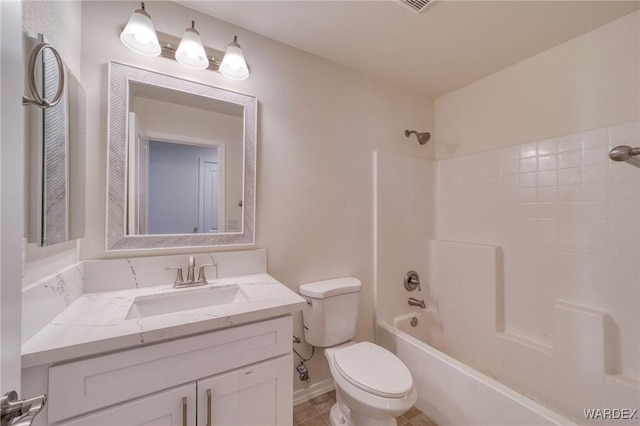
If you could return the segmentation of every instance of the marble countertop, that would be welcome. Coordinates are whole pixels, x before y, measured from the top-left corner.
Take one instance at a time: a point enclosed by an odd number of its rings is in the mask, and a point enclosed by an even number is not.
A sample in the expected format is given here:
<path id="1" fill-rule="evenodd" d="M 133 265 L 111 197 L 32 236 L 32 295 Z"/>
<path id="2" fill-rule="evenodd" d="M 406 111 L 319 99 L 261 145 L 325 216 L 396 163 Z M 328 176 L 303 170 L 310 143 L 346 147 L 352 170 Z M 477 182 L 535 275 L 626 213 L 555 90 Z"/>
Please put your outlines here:
<path id="1" fill-rule="evenodd" d="M 51 363 L 148 344 L 284 315 L 303 309 L 307 301 L 267 274 L 252 275 L 214 280 L 205 286 L 182 289 L 174 289 L 169 285 L 83 295 L 51 321 L 30 339 L 22 345 L 22 368 Z M 162 293 L 188 291 L 195 289 L 208 289 L 213 292 L 226 289 L 234 285 L 238 286 L 248 300 L 135 319 L 126 319 L 134 299 L 142 296 L 157 295 Z"/>

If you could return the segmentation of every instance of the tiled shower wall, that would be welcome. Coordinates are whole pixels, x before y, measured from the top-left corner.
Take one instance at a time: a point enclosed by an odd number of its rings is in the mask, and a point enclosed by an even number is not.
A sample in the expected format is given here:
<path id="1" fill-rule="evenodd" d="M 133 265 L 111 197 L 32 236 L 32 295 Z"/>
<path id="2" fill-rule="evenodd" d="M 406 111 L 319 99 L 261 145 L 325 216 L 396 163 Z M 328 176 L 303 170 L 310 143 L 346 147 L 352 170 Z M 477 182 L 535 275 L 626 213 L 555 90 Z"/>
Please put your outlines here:
<path id="1" fill-rule="evenodd" d="M 614 336 L 606 349 L 608 373 L 622 375 L 637 383 L 640 373 L 640 169 L 608 159 L 608 150 L 617 145 L 640 146 L 640 121 L 620 125 L 437 162 L 436 239 L 496 245 L 501 248 L 504 268 L 502 312 L 496 313 L 504 318 L 504 331 L 519 338 L 553 348 L 556 302 L 560 300 L 604 311 L 610 315 Z"/>

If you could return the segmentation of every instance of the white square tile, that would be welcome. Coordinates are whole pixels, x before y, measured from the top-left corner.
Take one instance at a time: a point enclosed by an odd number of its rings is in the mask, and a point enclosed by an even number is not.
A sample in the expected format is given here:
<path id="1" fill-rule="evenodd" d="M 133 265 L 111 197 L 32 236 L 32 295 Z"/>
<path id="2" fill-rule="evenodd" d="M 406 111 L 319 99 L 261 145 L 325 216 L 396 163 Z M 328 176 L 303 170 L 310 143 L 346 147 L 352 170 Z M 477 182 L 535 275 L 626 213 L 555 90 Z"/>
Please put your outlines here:
<path id="1" fill-rule="evenodd" d="M 559 185 L 570 185 L 579 184 L 581 181 L 581 169 L 577 168 L 571 168 L 569 169 L 563 169 L 559 170 L 558 177 L 558 181 Z"/>
<path id="2" fill-rule="evenodd" d="M 520 145 L 520 158 L 536 157 L 537 153 L 537 147 L 536 143 L 530 143 L 526 144 Z"/>
<path id="3" fill-rule="evenodd" d="M 582 167 L 582 174 L 581 172 L 582 179 L 582 183 L 606 182 L 608 178 L 608 169 L 607 165 L 592 165 Z"/>
<path id="4" fill-rule="evenodd" d="M 555 155 L 550 155 L 542 156 L 538 157 L 538 170 L 541 171 L 549 170 L 553 170 L 557 169 L 558 165 L 558 156 L 554 154 Z"/>
<path id="5" fill-rule="evenodd" d="M 502 172 L 506 175 L 518 174 L 520 171 L 520 161 L 518 160 L 509 160 L 502 163 Z"/>
<path id="6" fill-rule="evenodd" d="M 553 202 L 558 201 L 558 188 L 555 186 L 548 186 L 544 187 L 537 187 L 537 202 Z"/>
<path id="7" fill-rule="evenodd" d="M 582 133 L 582 146 L 583 150 L 587 150 L 593 148 L 604 147 L 608 147 L 609 137 L 609 130 L 606 128 L 602 128 Z"/>
<path id="8" fill-rule="evenodd" d="M 598 165 L 607 164 L 610 160 L 608 154 L 609 151 L 607 146 L 603 146 L 601 147 L 585 149 L 582 152 L 582 166 Z"/>
<path id="9" fill-rule="evenodd" d="M 563 202 L 577 201 L 581 199 L 582 195 L 581 186 L 578 184 L 573 184 L 571 185 L 562 185 L 558 186 L 557 191 L 558 195 L 557 197 L 558 201 Z"/>
<path id="10" fill-rule="evenodd" d="M 582 152 L 578 150 L 579 151 L 568 151 L 562 152 L 558 154 L 558 164 L 559 168 L 564 169 L 571 168 L 580 167 L 582 163 Z"/>
<path id="11" fill-rule="evenodd" d="M 581 191 L 582 199 L 586 201 L 598 201 L 607 200 L 608 194 L 608 182 L 596 182 L 594 183 L 583 183 Z"/>
<path id="12" fill-rule="evenodd" d="M 549 139 L 547 140 L 539 141 L 537 144 L 537 151 L 539 156 L 545 155 L 554 154 L 558 152 L 558 139 Z"/>
<path id="13" fill-rule="evenodd" d="M 564 136 L 559 138 L 558 147 L 558 151 L 561 152 L 579 150 L 582 148 L 582 134 L 575 134 L 573 135 Z"/>
<path id="14" fill-rule="evenodd" d="M 611 161 L 609 165 L 610 171 L 611 180 L 613 184 L 619 184 L 626 185 L 630 181 L 637 183 L 640 177 L 640 169 L 636 168 L 631 165 L 624 162 L 615 162 Z"/>
<path id="15" fill-rule="evenodd" d="M 620 182 L 609 182 L 609 198 L 613 200 L 640 200 L 640 182 L 636 181 L 626 181 L 622 183 Z"/>
<path id="16" fill-rule="evenodd" d="M 558 184 L 558 175 L 557 171 L 553 170 L 549 170 L 547 171 L 542 171 L 538 172 L 538 176 L 537 180 L 539 186 L 554 186 Z"/>
<path id="17" fill-rule="evenodd" d="M 537 182 L 537 173 L 533 172 L 534 173 L 525 173 L 518 175 L 518 186 L 521 187 L 535 187 Z"/>
<path id="18" fill-rule="evenodd" d="M 533 157 L 531 158 L 524 158 L 520 160 L 519 172 L 522 173 L 535 172 L 537 169 L 537 158 Z"/>
<path id="19" fill-rule="evenodd" d="M 584 201 L 580 203 L 580 207 L 581 213 L 580 217 L 584 219 L 608 219 L 608 206 L 607 201 Z"/>
<path id="20" fill-rule="evenodd" d="M 639 211 L 640 213 L 640 208 L 639 203 L 635 200 L 609 200 L 609 217 L 612 219 L 637 220 L 640 218 Z"/>

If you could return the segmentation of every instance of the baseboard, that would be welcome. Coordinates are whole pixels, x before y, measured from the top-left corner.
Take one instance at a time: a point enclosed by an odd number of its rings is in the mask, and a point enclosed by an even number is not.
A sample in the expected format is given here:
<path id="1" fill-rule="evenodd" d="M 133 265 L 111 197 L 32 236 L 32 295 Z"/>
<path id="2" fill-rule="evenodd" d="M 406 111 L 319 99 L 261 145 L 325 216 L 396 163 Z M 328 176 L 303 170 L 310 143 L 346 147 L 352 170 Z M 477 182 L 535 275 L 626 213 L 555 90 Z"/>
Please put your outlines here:
<path id="1" fill-rule="evenodd" d="M 329 378 L 313 384 L 307 388 L 298 390 L 293 393 L 293 404 L 296 405 L 306 402 L 315 397 L 321 395 L 334 389 L 333 379 Z"/>

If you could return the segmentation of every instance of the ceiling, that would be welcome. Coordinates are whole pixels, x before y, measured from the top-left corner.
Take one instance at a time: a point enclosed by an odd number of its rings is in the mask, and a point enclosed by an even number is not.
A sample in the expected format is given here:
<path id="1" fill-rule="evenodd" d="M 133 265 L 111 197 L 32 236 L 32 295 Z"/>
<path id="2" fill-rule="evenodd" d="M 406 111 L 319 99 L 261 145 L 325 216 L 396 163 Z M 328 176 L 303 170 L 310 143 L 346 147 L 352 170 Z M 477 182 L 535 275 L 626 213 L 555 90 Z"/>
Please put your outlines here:
<path id="1" fill-rule="evenodd" d="M 445 94 L 580 35 L 638 9 L 640 1 L 472 1 L 434 0 L 422 14 L 415 15 L 394 1 L 335 0 L 315 1 L 206 1 L 180 0 L 181 4 L 264 36 L 393 83 L 435 97 Z"/>

